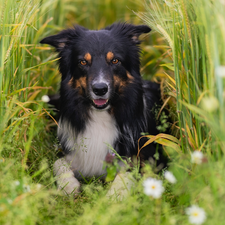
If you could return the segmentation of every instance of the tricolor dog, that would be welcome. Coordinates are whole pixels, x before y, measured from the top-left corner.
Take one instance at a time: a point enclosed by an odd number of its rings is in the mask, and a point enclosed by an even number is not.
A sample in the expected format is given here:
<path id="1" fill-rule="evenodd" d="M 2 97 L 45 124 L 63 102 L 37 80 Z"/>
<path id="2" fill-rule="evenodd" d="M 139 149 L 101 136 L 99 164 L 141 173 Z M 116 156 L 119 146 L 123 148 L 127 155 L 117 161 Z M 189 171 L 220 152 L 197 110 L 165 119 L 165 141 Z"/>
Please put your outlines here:
<path id="1" fill-rule="evenodd" d="M 160 92 L 158 84 L 143 80 L 140 74 L 140 57 L 139 36 L 144 33 L 148 33 L 151 29 L 145 25 L 135 25 L 124 23 L 117 23 L 100 30 L 89 30 L 83 27 L 79 26 L 61 31 L 60 33 L 43 39 L 40 43 L 54 46 L 58 53 L 59 57 L 59 69 L 62 76 L 60 92 L 60 116 L 58 124 L 58 138 L 65 155 L 63 158 L 57 160 L 54 165 L 54 172 L 57 177 L 57 182 L 59 187 L 69 194 L 75 191 L 79 191 L 80 186 L 79 179 L 83 177 L 104 176 L 106 172 L 103 167 L 103 163 L 111 152 L 109 145 L 111 145 L 119 155 L 129 157 L 136 156 L 138 151 L 138 142 L 142 132 L 148 133 L 154 135 L 158 134 L 156 116 L 154 110 L 160 103 Z M 140 157 L 142 161 L 146 161 L 153 158 L 157 164 L 161 163 L 165 163 L 161 147 L 158 148 L 156 144 L 152 143 L 141 150 Z M 154 157 L 157 150 L 160 156 L 158 162 Z M 143 138 L 140 144 L 143 145 L 147 139 Z"/>

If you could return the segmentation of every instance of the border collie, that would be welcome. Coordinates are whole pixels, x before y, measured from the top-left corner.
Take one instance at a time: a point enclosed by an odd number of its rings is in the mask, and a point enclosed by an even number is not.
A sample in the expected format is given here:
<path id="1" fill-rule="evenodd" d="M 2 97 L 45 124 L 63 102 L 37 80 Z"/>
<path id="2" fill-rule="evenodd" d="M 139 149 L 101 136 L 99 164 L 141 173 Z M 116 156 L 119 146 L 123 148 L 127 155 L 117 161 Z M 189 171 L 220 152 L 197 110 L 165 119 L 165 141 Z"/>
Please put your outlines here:
<path id="1" fill-rule="evenodd" d="M 59 55 L 59 69 L 62 76 L 60 92 L 60 116 L 58 126 L 58 137 L 65 156 L 54 163 L 54 172 L 57 177 L 57 182 L 59 187 L 69 194 L 73 192 L 79 191 L 80 185 L 78 179 L 83 177 L 102 176 L 107 172 L 103 167 L 103 163 L 111 152 L 109 145 L 113 147 L 120 156 L 131 157 L 137 155 L 138 149 L 138 141 L 143 131 L 153 135 L 159 134 L 156 125 L 155 114 L 154 110 L 160 103 L 160 89 L 158 84 L 147 81 L 143 81 L 140 72 L 140 43 L 139 36 L 144 33 L 148 33 L 151 29 L 145 25 L 135 25 L 124 23 L 117 23 L 100 30 L 89 30 L 77 25 L 71 29 L 64 30 L 58 34 L 44 38 L 40 43 L 54 46 Z M 141 150 L 140 156 L 141 160 L 146 161 L 150 158 L 154 159 L 157 164 L 161 163 L 165 163 L 161 147 L 157 148 L 156 144 L 152 143 Z M 161 154 L 158 161 L 154 158 L 157 151 Z M 142 138 L 140 144 L 143 145 L 147 138 Z"/>

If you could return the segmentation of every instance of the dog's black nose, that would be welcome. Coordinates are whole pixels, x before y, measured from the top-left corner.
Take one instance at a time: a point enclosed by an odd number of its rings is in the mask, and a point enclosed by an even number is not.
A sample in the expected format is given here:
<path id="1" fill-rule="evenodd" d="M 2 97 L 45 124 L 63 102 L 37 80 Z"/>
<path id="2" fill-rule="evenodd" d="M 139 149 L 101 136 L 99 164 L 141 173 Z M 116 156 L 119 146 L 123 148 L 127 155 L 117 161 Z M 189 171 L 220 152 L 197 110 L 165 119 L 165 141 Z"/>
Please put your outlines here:
<path id="1" fill-rule="evenodd" d="M 101 96 L 105 95 L 108 91 L 108 85 L 105 83 L 97 83 L 93 85 L 92 86 L 93 91 L 97 96 Z"/>

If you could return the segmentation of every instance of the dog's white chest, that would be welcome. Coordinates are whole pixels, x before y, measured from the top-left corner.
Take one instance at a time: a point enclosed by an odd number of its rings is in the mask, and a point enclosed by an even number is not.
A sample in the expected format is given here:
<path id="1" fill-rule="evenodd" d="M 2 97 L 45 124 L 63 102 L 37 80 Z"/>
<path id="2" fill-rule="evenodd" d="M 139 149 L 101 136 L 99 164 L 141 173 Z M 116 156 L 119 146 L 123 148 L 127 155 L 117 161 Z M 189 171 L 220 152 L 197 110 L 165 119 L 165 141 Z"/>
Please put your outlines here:
<path id="1" fill-rule="evenodd" d="M 103 162 L 109 150 L 108 144 L 113 146 L 114 142 L 118 135 L 118 132 L 116 127 L 114 118 L 106 111 L 102 111 L 92 110 L 90 118 L 83 133 L 76 134 L 72 129 L 68 122 L 59 123 L 58 133 L 63 137 L 64 141 L 66 137 L 66 146 L 72 151 L 65 158 L 69 164 L 76 177 L 80 177 L 81 175 L 85 177 L 95 176 L 99 176 L 105 173 L 103 169 Z"/>

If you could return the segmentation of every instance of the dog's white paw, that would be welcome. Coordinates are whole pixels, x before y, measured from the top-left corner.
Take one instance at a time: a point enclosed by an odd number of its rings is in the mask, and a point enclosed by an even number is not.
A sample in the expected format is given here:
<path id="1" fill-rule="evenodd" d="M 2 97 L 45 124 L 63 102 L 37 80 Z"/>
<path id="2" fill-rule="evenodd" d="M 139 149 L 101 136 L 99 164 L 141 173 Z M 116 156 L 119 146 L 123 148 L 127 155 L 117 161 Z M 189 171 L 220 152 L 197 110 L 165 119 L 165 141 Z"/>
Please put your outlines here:
<path id="1" fill-rule="evenodd" d="M 58 189 L 63 190 L 64 193 L 69 195 L 73 193 L 78 193 L 80 188 L 80 182 L 74 177 L 74 173 L 73 172 L 70 168 L 68 164 L 64 158 L 60 158 L 62 159 L 59 159 L 54 163 L 53 170 L 57 180 L 56 180 L 58 188 Z"/>
<path id="2" fill-rule="evenodd" d="M 106 195 L 108 197 L 112 197 L 118 200 L 121 200 L 128 195 L 129 192 L 134 185 L 134 179 L 131 174 L 132 173 L 126 172 L 124 173 L 120 173 L 116 175 L 116 177 L 112 183 L 110 188 Z"/>
<path id="3" fill-rule="evenodd" d="M 64 193 L 69 195 L 73 193 L 75 193 L 73 194 L 79 193 L 80 187 L 80 183 L 73 175 L 72 177 L 70 173 L 65 173 L 58 176 L 57 177 L 57 181 L 58 189 L 63 190 Z"/>

